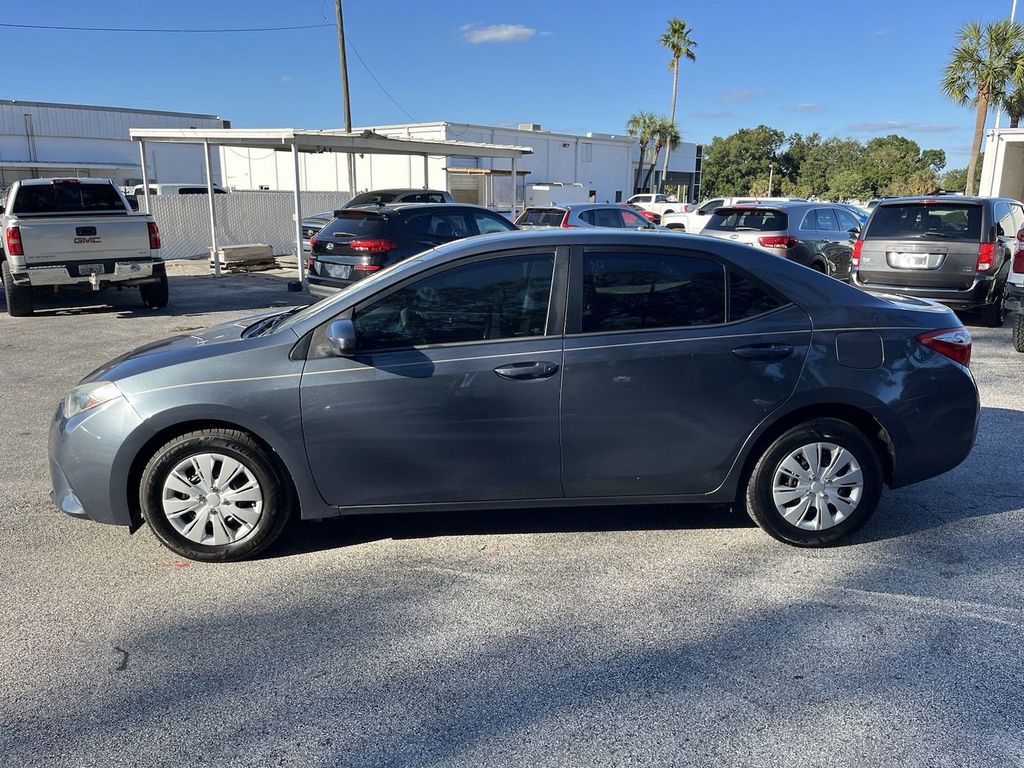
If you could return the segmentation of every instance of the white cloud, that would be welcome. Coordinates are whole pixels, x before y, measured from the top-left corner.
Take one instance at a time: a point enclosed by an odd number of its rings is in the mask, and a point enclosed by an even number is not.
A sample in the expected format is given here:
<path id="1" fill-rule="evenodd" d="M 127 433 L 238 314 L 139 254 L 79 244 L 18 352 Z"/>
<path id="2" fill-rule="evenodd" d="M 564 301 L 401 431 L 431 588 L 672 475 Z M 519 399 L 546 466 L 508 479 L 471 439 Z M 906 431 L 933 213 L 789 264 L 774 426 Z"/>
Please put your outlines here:
<path id="1" fill-rule="evenodd" d="M 486 26 L 481 26 L 474 24 L 466 24 L 458 29 L 464 39 L 471 44 L 525 42 L 538 33 L 536 29 L 520 24 L 497 24 Z"/>
<path id="2" fill-rule="evenodd" d="M 719 98 L 724 101 L 731 102 L 742 102 L 750 99 L 755 95 L 754 91 L 746 89 L 736 89 L 720 94 Z"/>
<path id="3" fill-rule="evenodd" d="M 293 75 L 284 75 L 279 78 L 279 82 L 286 85 L 293 83 L 294 79 Z"/>
<path id="4" fill-rule="evenodd" d="M 920 123 L 904 121 L 882 121 L 880 122 L 869 122 L 853 124 L 848 127 L 851 132 L 860 133 L 878 133 L 888 131 L 905 131 L 923 133 L 942 133 L 960 130 L 961 126 L 951 124 L 931 123 Z"/>
<path id="5" fill-rule="evenodd" d="M 820 105 L 813 103 L 798 103 L 796 104 L 791 104 L 786 106 L 787 109 L 799 112 L 820 112 L 824 110 Z"/>

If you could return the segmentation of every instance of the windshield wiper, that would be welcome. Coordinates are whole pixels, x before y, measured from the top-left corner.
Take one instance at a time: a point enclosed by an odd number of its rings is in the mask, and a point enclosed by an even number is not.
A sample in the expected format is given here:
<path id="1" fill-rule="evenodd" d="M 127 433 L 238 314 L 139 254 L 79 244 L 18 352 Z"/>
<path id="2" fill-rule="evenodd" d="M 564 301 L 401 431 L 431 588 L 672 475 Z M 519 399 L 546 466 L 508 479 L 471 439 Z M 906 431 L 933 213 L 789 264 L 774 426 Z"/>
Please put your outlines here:
<path id="1" fill-rule="evenodd" d="M 930 237 L 943 238 L 948 239 L 954 237 L 954 236 L 948 233 L 943 232 L 935 230 L 928 230 L 920 235 L 920 237 Z"/>
<path id="2" fill-rule="evenodd" d="M 733 231 L 740 232 L 754 232 L 761 231 L 759 228 L 753 227 L 735 227 Z"/>

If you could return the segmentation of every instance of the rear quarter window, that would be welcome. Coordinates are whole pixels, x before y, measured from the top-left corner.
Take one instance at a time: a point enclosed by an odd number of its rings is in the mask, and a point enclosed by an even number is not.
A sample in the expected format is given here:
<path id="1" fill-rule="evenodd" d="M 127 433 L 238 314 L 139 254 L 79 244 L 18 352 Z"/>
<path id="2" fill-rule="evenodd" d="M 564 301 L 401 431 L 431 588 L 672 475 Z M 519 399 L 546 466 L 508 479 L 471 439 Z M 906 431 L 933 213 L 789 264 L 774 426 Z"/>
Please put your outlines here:
<path id="1" fill-rule="evenodd" d="M 755 209 L 736 209 L 722 208 L 712 215 L 705 228 L 714 231 L 728 231 L 732 232 L 755 231 L 773 232 L 784 231 L 788 228 L 788 215 L 784 212 L 775 210 Z"/>
<path id="2" fill-rule="evenodd" d="M 981 241 L 983 207 L 977 204 L 933 203 L 908 203 L 902 204 L 878 205 L 874 210 L 865 234 L 865 239 L 901 239 L 930 238 Z"/>
<path id="3" fill-rule="evenodd" d="M 518 223 L 533 226 L 560 226 L 565 214 L 565 210 L 549 209 L 530 209 L 525 212 Z"/>

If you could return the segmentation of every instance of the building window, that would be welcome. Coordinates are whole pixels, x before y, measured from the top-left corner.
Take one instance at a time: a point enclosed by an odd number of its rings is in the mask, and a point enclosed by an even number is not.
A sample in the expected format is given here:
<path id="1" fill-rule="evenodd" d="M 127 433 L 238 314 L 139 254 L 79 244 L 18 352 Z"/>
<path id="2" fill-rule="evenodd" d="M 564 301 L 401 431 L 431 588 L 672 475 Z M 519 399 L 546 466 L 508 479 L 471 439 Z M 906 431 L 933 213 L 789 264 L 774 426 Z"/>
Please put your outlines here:
<path id="1" fill-rule="evenodd" d="M 593 144 L 590 142 L 583 142 L 581 145 L 581 162 L 591 162 L 592 160 Z"/>

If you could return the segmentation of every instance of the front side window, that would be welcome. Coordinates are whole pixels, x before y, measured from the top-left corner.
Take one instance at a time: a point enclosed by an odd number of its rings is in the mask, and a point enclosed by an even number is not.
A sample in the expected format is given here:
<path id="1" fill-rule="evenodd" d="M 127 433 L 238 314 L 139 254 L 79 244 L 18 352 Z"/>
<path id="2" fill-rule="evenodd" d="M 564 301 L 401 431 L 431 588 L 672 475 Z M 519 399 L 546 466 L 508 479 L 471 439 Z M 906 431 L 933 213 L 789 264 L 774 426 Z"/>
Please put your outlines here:
<path id="1" fill-rule="evenodd" d="M 364 351 L 454 343 L 490 341 L 540 336 L 545 333 L 554 262 L 554 254 L 536 254 L 484 260 L 452 268 L 406 285 L 356 313 L 354 318 L 359 348 Z"/>
<path id="2" fill-rule="evenodd" d="M 588 220 L 593 226 L 607 228 L 622 228 L 622 219 L 618 209 L 604 208 L 599 208 L 591 210 L 592 219 Z"/>
<path id="3" fill-rule="evenodd" d="M 1001 237 L 1014 237 L 1016 233 L 1014 227 L 1013 216 L 1010 205 L 1006 203 L 997 203 L 995 207 L 995 216 L 997 220 L 997 235 Z"/>
<path id="4" fill-rule="evenodd" d="M 587 252 L 583 260 L 583 290 L 581 331 L 585 333 L 679 327 L 717 324 L 725 322 L 725 273 L 723 267 L 713 260 L 677 254 L 599 253 Z"/>
<path id="5" fill-rule="evenodd" d="M 840 208 L 835 208 L 834 211 L 839 221 L 839 226 L 841 230 L 848 231 L 855 229 L 859 229 L 860 225 L 856 218 L 847 210 Z"/>
<path id="6" fill-rule="evenodd" d="M 712 200 L 700 208 L 699 213 L 703 215 L 709 215 L 713 214 L 715 210 L 723 205 L 724 200 Z"/>
<path id="7" fill-rule="evenodd" d="M 480 212 L 474 212 L 473 217 L 480 234 L 495 233 L 509 231 L 515 229 L 514 225 L 507 220 L 499 216 Z"/>
<path id="8" fill-rule="evenodd" d="M 635 229 L 640 228 L 647 229 L 653 226 L 644 218 L 630 211 L 622 210 L 620 213 L 622 221 L 622 225 L 627 228 Z"/>

